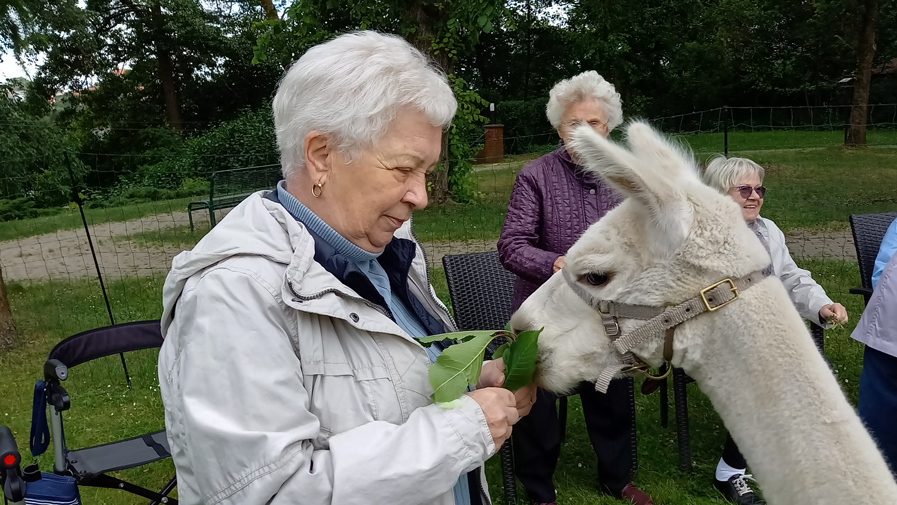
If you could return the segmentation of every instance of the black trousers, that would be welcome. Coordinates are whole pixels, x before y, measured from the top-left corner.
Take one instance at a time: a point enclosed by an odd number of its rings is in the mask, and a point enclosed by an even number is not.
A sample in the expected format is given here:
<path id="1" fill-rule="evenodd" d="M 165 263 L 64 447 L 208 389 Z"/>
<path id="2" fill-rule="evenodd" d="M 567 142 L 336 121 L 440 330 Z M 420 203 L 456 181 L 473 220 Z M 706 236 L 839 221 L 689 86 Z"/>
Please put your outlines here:
<path id="1" fill-rule="evenodd" d="M 597 458 L 598 481 L 609 494 L 619 497 L 632 476 L 632 455 L 631 432 L 634 428 L 629 388 L 624 380 L 613 380 L 606 394 L 595 392 L 593 383 L 584 383 L 576 390 L 580 395 L 588 434 Z M 560 452 L 560 426 L 557 411 L 557 396 L 539 388 L 536 401 L 530 413 L 515 425 L 512 433 L 516 476 L 523 484 L 532 500 L 538 503 L 555 502 L 556 496 L 552 477 L 555 470 Z"/>
<path id="2" fill-rule="evenodd" d="M 727 437 L 723 452 L 722 458 L 725 463 L 731 467 L 738 469 L 746 469 L 747 466 L 746 461 L 730 434 L 727 431 Z"/>

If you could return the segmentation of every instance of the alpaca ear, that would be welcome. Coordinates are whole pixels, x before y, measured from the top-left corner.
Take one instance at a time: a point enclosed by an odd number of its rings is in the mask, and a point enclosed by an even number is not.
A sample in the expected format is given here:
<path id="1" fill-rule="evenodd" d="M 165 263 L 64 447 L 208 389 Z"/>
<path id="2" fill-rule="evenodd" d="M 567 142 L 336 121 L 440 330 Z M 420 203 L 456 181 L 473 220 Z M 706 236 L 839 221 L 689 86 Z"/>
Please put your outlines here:
<path id="1" fill-rule="evenodd" d="M 586 169 L 597 174 L 623 194 L 641 203 L 647 211 L 656 234 L 652 234 L 652 243 L 661 254 L 673 254 L 685 239 L 692 222 L 693 215 L 678 173 L 671 168 L 658 169 L 655 164 L 637 156 L 628 150 L 603 137 L 584 124 L 575 131 L 571 143 L 571 149 L 582 162 Z M 636 136 L 640 133 L 636 127 Z"/>
<path id="2" fill-rule="evenodd" d="M 680 185 L 686 185 L 690 182 L 700 182 L 700 175 L 692 153 L 687 146 L 677 144 L 671 139 L 663 135 L 646 123 L 641 121 L 637 121 L 629 124 L 626 129 L 626 139 L 632 153 L 643 161 L 642 165 L 655 172 L 657 177 L 670 178 L 677 180 Z"/>
<path id="3" fill-rule="evenodd" d="M 646 190 L 644 181 L 636 171 L 638 159 L 625 149 L 600 135 L 587 125 L 582 125 L 575 130 L 570 143 L 570 148 L 580 160 L 585 168 L 601 177 L 626 196 L 636 198 L 643 197 Z"/>

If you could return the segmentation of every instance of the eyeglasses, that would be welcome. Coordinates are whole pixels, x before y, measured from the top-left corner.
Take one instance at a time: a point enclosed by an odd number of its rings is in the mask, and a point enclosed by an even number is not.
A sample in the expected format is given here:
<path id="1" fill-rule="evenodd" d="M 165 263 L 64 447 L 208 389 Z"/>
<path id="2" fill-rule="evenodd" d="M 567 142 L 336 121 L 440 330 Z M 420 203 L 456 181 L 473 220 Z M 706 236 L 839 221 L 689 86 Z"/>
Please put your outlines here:
<path id="1" fill-rule="evenodd" d="M 575 129 L 584 124 L 588 124 L 592 129 L 598 130 L 607 131 L 608 127 L 607 123 L 596 120 L 586 122 L 586 123 L 578 120 L 574 120 L 562 124 L 568 129 L 571 130 Z"/>
<path id="2" fill-rule="evenodd" d="M 763 199 L 765 196 L 767 188 L 763 186 L 759 186 L 755 188 L 750 186 L 742 186 L 732 187 L 738 189 L 739 194 L 743 199 L 747 199 L 751 197 L 753 192 L 756 191 L 760 199 Z"/>

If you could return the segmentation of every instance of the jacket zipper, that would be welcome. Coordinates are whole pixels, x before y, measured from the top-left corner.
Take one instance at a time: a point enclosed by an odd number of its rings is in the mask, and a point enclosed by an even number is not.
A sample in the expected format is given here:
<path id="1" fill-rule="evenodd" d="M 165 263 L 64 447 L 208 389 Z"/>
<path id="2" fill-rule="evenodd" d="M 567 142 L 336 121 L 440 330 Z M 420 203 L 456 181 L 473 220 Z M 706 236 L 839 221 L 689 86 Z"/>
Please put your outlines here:
<path id="1" fill-rule="evenodd" d="M 306 301 L 317 300 L 328 294 L 335 294 L 346 299 L 357 301 L 361 302 L 367 306 L 376 310 L 385 316 L 389 317 L 388 312 L 382 307 L 363 298 L 349 295 L 335 288 L 329 288 L 309 296 L 299 295 L 295 290 L 291 281 L 287 281 L 295 300 Z"/>

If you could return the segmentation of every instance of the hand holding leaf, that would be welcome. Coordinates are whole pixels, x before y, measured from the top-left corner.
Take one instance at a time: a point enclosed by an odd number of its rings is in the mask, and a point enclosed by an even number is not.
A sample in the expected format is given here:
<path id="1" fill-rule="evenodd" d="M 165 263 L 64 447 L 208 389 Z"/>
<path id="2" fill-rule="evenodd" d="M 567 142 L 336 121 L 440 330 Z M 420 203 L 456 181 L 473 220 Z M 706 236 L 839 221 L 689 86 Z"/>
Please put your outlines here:
<path id="1" fill-rule="evenodd" d="M 499 336 L 511 338 L 512 342 L 500 346 L 493 355 L 494 359 L 502 356 L 504 364 L 504 380 L 501 386 L 511 391 L 515 391 L 531 383 L 537 354 L 538 331 L 521 332 L 518 337 L 505 332 L 478 331 L 474 332 L 460 332 L 431 336 L 418 340 L 425 345 L 438 341 L 449 340 L 462 342 L 446 348 L 429 369 L 429 379 L 434 391 L 432 398 L 437 403 L 450 402 L 460 397 L 469 386 L 477 385 L 483 366 L 483 356 L 486 348 L 492 339 Z"/>

